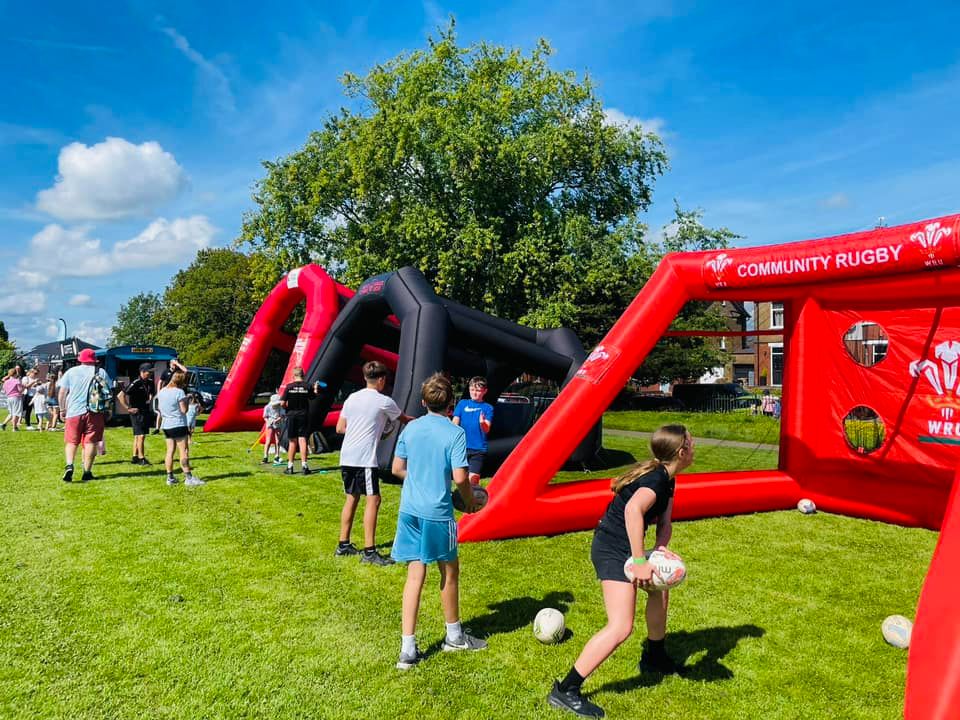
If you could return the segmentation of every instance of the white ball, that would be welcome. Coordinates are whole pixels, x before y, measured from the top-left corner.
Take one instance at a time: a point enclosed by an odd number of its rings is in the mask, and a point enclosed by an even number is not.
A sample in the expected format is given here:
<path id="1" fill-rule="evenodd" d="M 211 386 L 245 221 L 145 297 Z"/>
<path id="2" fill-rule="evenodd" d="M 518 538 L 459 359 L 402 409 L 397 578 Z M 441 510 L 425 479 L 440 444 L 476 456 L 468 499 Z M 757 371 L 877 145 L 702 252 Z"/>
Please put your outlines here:
<path id="1" fill-rule="evenodd" d="M 801 513 L 806 514 L 812 514 L 816 512 L 816 505 L 812 500 L 807 498 L 802 498 L 797 504 L 797 508 Z"/>
<path id="2" fill-rule="evenodd" d="M 539 611 L 536 616 L 533 623 L 533 633 L 537 640 L 545 644 L 554 644 L 559 642 L 563 637 L 565 630 L 564 614 L 553 608 L 544 608 Z"/>
<path id="3" fill-rule="evenodd" d="M 910 647 L 913 623 L 907 618 L 901 615 L 892 615 L 885 618 L 881 625 L 881 631 L 884 638 L 887 643 L 895 647 L 904 649 Z"/>
<path id="4" fill-rule="evenodd" d="M 671 589 L 682 583 L 686 577 L 686 565 L 675 552 L 672 557 L 659 550 L 655 550 L 648 555 L 648 562 L 653 565 L 654 571 L 652 578 L 652 589 L 660 591 Z M 633 569 L 637 566 L 632 562 L 632 558 L 628 558 L 623 570 L 628 580 L 634 580 Z"/>

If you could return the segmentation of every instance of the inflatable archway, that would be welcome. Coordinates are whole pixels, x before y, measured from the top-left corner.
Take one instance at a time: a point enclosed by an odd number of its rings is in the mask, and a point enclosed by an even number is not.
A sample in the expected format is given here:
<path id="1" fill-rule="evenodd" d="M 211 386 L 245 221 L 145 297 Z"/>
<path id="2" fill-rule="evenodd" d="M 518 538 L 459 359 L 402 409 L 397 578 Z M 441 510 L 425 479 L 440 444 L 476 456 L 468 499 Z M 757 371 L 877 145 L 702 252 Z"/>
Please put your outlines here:
<path id="1" fill-rule="evenodd" d="M 690 474 L 677 479 L 675 517 L 680 519 L 789 508 L 802 496 L 812 497 L 824 511 L 941 530 L 941 539 L 922 593 L 909 660 L 906 717 L 939 720 L 956 717 L 960 698 L 960 495 L 955 479 L 960 458 L 960 302 L 960 214 L 923 222 L 813 241 L 758 248 L 676 254 L 665 257 L 652 277 L 560 395 L 502 465 L 489 486 L 490 502 L 483 510 L 460 520 L 460 540 L 471 541 L 556 533 L 593 528 L 610 498 L 609 480 L 550 484 L 561 463 L 596 421 L 688 300 L 784 301 L 786 317 L 784 387 L 779 468 L 771 471 Z M 860 366 L 845 348 L 844 335 L 860 321 L 883 325 L 889 341 L 885 359 L 870 367 Z M 885 436 L 876 452 L 862 453 L 847 440 L 844 418 L 860 406 L 871 409 L 884 423 Z"/>

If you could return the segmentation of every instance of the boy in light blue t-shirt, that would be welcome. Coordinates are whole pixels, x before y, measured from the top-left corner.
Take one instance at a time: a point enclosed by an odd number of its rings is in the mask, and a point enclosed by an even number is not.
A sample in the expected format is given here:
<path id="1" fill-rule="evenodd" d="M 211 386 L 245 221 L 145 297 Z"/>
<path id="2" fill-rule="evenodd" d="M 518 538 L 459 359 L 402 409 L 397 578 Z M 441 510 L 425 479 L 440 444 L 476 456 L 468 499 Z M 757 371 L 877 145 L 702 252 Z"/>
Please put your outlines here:
<path id="1" fill-rule="evenodd" d="M 409 670 L 423 658 L 416 644 L 415 632 L 421 595 L 428 563 L 437 562 L 441 577 L 441 602 L 446 624 L 446 636 L 442 646 L 443 651 L 480 650 L 487 648 L 487 643 L 464 632 L 461 626 L 459 611 L 459 566 L 457 548 L 457 527 L 453 514 L 451 482 L 455 483 L 468 513 L 477 510 L 467 472 L 466 439 L 464 431 L 445 416 L 454 395 L 450 381 L 439 373 L 427 378 L 422 387 L 422 401 L 429 413 L 409 423 L 399 438 L 392 467 L 393 474 L 405 481 L 402 487 L 397 530 L 392 551 L 394 560 L 408 563 L 407 580 L 403 591 L 401 652 L 396 668 Z"/>

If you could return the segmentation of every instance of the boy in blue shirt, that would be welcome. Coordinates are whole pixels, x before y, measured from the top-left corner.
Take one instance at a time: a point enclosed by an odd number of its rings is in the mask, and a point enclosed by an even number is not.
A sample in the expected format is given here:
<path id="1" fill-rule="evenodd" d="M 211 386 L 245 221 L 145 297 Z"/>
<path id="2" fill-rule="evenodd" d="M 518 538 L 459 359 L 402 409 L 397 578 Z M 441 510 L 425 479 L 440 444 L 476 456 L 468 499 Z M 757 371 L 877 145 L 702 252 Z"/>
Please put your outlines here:
<path id="1" fill-rule="evenodd" d="M 487 391 L 487 383 L 485 378 L 476 375 L 469 382 L 470 399 L 458 401 L 453 414 L 453 423 L 462 426 L 466 434 L 467 457 L 470 482 L 475 485 L 479 483 L 488 446 L 487 439 L 494 413 L 493 406 L 483 401 Z"/>
<path id="2" fill-rule="evenodd" d="M 409 563 L 402 601 L 402 644 L 397 669 L 409 670 L 423 658 L 416 645 L 415 630 L 427 565 L 436 561 L 441 575 L 440 586 L 442 606 L 446 624 L 446 636 L 442 646 L 443 651 L 484 650 L 488 643 L 463 632 L 459 614 L 459 569 L 457 545 L 457 527 L 453 513 L 451 482 L 455 483 L 463 499 L 466 513 L 477 510 L 467 472 L 466 439 L 464 430 L 451 423 L 446 415 L 454 394 L 450 381 L 438 372 L 424 382 L 421 393 L 422 402 L 429 412 L 408 424 L 399 438 L 392 467 L 393 474 L 405 481 L 401 493 L 397 530 L 392 551 L 394 560 Z"/>

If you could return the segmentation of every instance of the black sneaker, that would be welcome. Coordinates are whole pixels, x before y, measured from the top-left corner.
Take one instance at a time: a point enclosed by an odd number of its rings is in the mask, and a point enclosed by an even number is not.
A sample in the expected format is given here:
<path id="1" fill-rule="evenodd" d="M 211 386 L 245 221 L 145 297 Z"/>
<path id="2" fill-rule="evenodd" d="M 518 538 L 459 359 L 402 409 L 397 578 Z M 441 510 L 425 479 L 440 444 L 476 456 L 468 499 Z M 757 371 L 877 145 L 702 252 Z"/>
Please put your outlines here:
<path id="1" fill-rule="evenodd" d="M 302 470 L 303 475 L 308 475 L 312 474 L 311 468 L 304 466 Z"/>
<path id="2" fill-rule="evenodd" d="M 87 482 L 95 479 L 92 471 L 83 471 L 80 482 Z"/>
<path id="3" fill-rule="evenodd" d="M 289 475 L 293 475 L 294 471 L 293 467 L 289 466 L 287 466 L 284 471 L 284 474 Z"/>
<path id="4" fill-rule="evenodd" d="M 160 430 L 158 429 L 154 429 L 151 434 L 156 435 L 158 435 L 160 432 Z"/>
<path id="5" fill-rule="evenodd" d="M 560 691 L 559 682 L 555 681 L 552 689 L 547 698 L 549 704 L 556 708 L 568 711 L 580 717 L 603 718 L 604 714 L 603 709 L 583 697 L 579 690 Z"/>
<path id="6" fill-rule="evenodd" d="M 147 466 L 151 465 L 151 462 L 146 458 L 144 457 L 139 459 L 139 464 L 143 466 Z"/>
<path id="7" fill-rule="evenodd" d="M 134 455 L 131 459 L 131 464 L 138 465 L 140 465 L 140 458 L 135 456 Z"/>
<path id="8" fill-rule="evenodd" d="M 263 457 L 261 461 L 261 464 L 267 464 L 270 462 L 268 458 L 267 457 Z"/>
<path id="9" fill-rule="evenodd" d="M 67 466 L 64 472 L 62 477 L 62 481 L 68 483 L 72 482 L 74 469 L 72 466 Z"/>
<path id="10" fill-rule="evenodd" d="M 361 553 L 360 562 L 383 567 L 395 564 L 395 561 L 390 557 L 381 555 L 375 551 L 369 552 L 365 551 Z"/>
<path id="11" fill-rule="evenodd" d="M 638 666 L 641 672 L 657 673 L 666 675 L 677 674 L 681 674 L 683 668 L 675 662 L 670 656 L 665 653 L 656 655 L 647 650 L 643 650 Z"/>
<path id="12" fill-rule="evenodd" d="M 360 550 L 352 543 L 348 543 L 347 545 L 338 544 L 338 545 L 335 551 L 335 556 L 352 556 L 360 554 Z"/>

